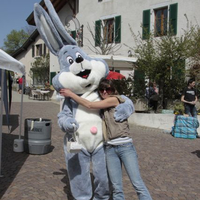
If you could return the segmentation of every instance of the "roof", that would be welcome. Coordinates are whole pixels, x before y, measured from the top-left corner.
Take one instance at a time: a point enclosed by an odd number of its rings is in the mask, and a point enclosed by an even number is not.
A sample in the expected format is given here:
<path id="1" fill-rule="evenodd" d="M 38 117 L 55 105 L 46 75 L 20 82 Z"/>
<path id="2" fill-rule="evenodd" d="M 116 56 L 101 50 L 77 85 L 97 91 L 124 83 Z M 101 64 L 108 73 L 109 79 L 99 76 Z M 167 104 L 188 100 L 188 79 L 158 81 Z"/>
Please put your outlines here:
<path id="1" fill-rule="evenodd" d="M 28 47 L 32 44 L 39 35 L 38 30 L 37 32 L 37 28 L 30 36 L 23 45 L 12 54 L 13 57 L 16 57 L 24 51 L 26 51 Z M 59 10 L 69 1 L 67 0 L 50 0 L 52 3 L 57 13 L 58 11 L 59 13 Z M 34 16 L 33 11 L 26 20 L 29 25 L 31 25 L 35 26 Z M 42 0 L 40 3 L 40 4 L 46 11 L 46 7 L 44 1 L 44 0 Z"/>

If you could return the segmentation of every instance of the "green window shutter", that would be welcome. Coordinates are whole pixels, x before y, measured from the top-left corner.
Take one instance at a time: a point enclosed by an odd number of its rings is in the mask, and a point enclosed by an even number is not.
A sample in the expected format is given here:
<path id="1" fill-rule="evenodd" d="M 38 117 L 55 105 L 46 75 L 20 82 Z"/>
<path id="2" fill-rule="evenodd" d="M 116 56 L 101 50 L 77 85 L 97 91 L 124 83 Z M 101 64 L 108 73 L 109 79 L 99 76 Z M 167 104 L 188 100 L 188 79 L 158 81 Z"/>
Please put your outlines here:
<path id="1" fill-rule="evenodd" d="M 50 72 L 50 85 L 52 85 L 52 80 L 53 78 L 56 74 L 56 72 Z"/>
<path id="2" fill-rule="evenodd" d="M 134 95 L 138 96 L 142 96 L 144 95 L 145 87 L 145 73 L 142 71 L 138 69 L 136 70 L 134 70 L 134 83 L 133 81 L 134 89 Z"/>
<path id="3" fill-rule="evenodd" d="M 142 33 L 142 37 L 143 39 L 147 39 L 148 35 L 150 32 L 150 9 L 148 10 L 144 10 L 143 13 L 143 24 Z"/>
<path id="4" fill-rule="evenodd" d="M 43 55 L 45 56 L 46 54 L 46 46 L 47 45 L 43 44 L 44 51 Z"/>
<path id="5" fill-rule="evenodd" d="M 134 73 L 134 80 L 140 80 L 143 79 L 141 80 L 145 79 L 145 76 L 144 72 L 141 71 L 141 70 L 135 70 Z"/>
<path id="6" fill-rule="evenodd" d="M 42 44 L 40 44 L 39 55 L 42 56 Z"/>
<path id="7" fill-rule="evenodd" d="M 170 27 L 170 33 L 172 33 L 174 35 L 178 34 L 177 33 L 177 19 L 178 9 L 178 5 L 177 3 L 175 4 L 171 4 L 170 7 L 169 21 Z"/>
<path id="8" fill-rule="evenodd" d="M 35 45 L 32 45 L 32 57 L 35 57 Z"/>
<path id="9" fill-rule="evenodd" d="M 101 38 L 101 20 L 97 20 L 99 21 L 95 21 L 95 46 L 100 46 Z"/>
<path id="10" fill-rule="evenodd" d="M 115 19 L 115 43 L 120 43 L 121 41 L 121 16 L 116 16 Z"/>
<path id="11" fill-rule="evenodd" d="M 76 39 L 76 31 L 71 31 L 71 35 L 74 40 Z"/>

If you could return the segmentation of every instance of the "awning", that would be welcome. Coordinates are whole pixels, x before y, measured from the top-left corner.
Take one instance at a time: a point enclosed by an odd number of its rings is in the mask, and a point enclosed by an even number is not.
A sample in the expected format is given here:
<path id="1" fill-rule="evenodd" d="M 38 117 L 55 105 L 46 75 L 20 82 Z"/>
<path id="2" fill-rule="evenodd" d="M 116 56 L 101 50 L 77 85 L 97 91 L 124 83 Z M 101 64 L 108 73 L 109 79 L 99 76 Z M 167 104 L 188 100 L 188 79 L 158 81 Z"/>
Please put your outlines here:
<path id="1" fill-rule="evenodd" d="M 134 68 L 134 64 L 136 63 L 137 59 L 138 58 L 133 57 L 129 57 L 114 55 L 89 55 L 90 57 L 95 58 L 100 58 L 106 61 L 109 67 L 114 67 L 115 70 L 133 70 Z"/>

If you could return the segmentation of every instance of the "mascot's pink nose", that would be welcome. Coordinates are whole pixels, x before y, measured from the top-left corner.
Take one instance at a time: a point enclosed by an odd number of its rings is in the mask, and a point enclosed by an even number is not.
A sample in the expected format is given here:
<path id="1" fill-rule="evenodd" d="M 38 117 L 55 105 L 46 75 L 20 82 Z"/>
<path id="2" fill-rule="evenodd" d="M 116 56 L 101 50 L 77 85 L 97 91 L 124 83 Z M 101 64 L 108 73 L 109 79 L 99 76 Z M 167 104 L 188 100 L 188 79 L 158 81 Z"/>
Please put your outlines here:
<path id="1" fill-rule="evenodd" d="M 90 128 L 90 132 L 93 134 L 96 134 L 97 132 L 97 128 L 94 126 Z"/>

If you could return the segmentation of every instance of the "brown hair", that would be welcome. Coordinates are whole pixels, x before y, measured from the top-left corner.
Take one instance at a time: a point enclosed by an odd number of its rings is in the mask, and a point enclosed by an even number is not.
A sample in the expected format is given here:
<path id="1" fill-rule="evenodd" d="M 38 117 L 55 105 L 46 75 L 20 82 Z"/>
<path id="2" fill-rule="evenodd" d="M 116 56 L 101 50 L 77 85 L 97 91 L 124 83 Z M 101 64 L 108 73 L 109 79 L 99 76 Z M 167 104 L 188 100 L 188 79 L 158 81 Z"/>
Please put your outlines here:
<path id="1" fill-rule="evenodd" d="M 111 95 L 118 95 L 118 93 L 115 86 L 114 81 L 111 79 L 107 80 L 109 79 L 103 78 L 102 78 L 99 83 L 99 85 L 97 89 L 98 89 L 98 94 L 99 92 L 99 90 L 103 88 L 104 89 L 110 87 L 112 91 L 113 91 Z"/>

